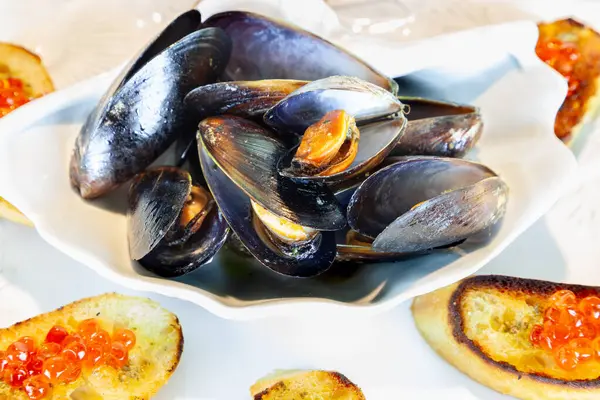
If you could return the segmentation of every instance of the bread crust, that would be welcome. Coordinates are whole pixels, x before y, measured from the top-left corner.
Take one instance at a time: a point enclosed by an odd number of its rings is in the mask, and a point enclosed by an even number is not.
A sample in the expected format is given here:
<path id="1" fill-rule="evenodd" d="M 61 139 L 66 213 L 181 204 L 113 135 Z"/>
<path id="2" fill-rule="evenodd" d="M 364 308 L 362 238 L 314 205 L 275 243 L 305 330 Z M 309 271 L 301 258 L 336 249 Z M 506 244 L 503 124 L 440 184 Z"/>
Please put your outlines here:
<path id="1" fill-rule="evenodd" d="M 502 276 L 481 276 L 469 277 L 460 282 L 416 298 L 411 307 L 416 326 L 422 336 L 434 350 L 451 364 L 475 380 L 501 393 L 524 399 L 596 399 L 600 397 L 600 379 L 580 380 L 567 380 L 554 378 L 542 373 L 522 372 L 509 363 L 495 361 L 467 336 L 464 329 L 465 321 L 461 311 L 466 292 L 484 289 L 490 289 L 506 294 L 517 296 L 549 296 L 558 289 L 567 289 L 572 291 L 579 297 L 590 295 L 600 295 L 600 288 Z"/>
<path id="2" fill-rule="evenodd" d="M 7 72 L 9 76 L 19 78 L 29 86 L 32 97 L 38 97 L 51 92 L 55 90 L 54 85 L 50 76 L 43 64 L 39 56 L 24 48 L 15 44 L 0 42 L 0 77 Z M 34 226 L 29 219 L 17 209 L 0 196 L 0 217 L 7 219 L 11 221 L 29 226 Z"/>
<path id="3" fill-rule="evenodd" d="M 339 372 L 331 371 L 317 371 L 301 371 L 283 372 L 274 376 L 260 380 L 253 385 L 250 390 L 253 400 L 308 400 L 312 399 L 327 400 L 366 400 L 361 390 L 345 376 Z"/>
<path id="4" fill-rule="evenodd" d="M 18 209 L 1 197 L 0 198 L 0 217 L 4 218 L 10 221 L 31 227 L 35 225 L 21 212 Z"/>
<path id="5" fill-rule="evenodd" d="M 8 67 L 9 71 L 9 75 L 20 79 L 31 86 L 33 96 L 37 97 L 54 91 L 54 85 L 49 74 L 38 55 L 20 46 L 9 43 L 0 42 L 0 65 L 4 65 Z"/>

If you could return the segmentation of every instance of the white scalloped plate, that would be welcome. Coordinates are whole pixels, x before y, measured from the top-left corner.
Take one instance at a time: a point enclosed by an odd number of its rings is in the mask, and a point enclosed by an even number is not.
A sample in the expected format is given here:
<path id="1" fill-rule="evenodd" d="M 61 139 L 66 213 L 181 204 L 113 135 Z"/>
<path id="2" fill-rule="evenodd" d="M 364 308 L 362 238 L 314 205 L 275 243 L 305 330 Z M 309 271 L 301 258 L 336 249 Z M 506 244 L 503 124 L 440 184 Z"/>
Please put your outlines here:
<path id="1" fill-rule="evenodd" d="M 467 253 L 439 253 L 400 263 L 363 266 L 342 276 L 300 280 L 279 276 L 253 262 L 226 254 L 182 279 L 168 280 L 149 276 L 130 263 L 127 248 L 125 216 L 119 211 L 83 201 L 70 187 L 67 168 L 75 137 L 85 118 L 109 84 L 117 70 L 47 96 L 12 113 L 0 121 L 0 193 L 28 216 L 46 241 L 103 276 L 133 289 L 154 292 L 191 301 L 222 317 L 236 319 L 250 319 L 279 314 L 326 312 L 373 313 L 387 310 L 412 297 L 446 285 L 473 273 L 497 255 L 522 232 L 549 209 L 552 205 L 575 182 L 576 162 L 572 154 L 553 134 L 554 116 L 566 93 L 566 84 L 555 72 L 538 60 L 533 51 L 537 36 L 535 23 L 519 22 L 457 33 L 416 43 L 393 51 L 393 64 L 388 64 L 385 57 L 375 58 L 375 66 L 391 73 L 423 71 L 412 75 L 416 82 L 426 83 L 427 90 L 439 97 L 465 101 L 475 99 L 474 103 L 481 107 L 486 126 L 484 135 L 473 155 L 496 171 L 509 185 L 511 192 L 508 209 L 502 228 L 490 244 Z"/>

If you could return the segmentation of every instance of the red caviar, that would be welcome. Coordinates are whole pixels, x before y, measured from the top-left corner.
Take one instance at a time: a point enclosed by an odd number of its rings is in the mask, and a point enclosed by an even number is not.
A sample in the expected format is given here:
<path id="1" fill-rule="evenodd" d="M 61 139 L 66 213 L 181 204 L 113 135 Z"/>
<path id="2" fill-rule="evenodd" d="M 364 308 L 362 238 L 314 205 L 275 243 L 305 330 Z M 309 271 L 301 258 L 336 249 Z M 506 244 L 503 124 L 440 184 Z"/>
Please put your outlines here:
<path id="1" fill-rule="evenodd" d="M 0 350 L 0 380 L 17 390 L 21 390 L 32 400 L 48 398 L 51 392 L 52 386 L 70 383 L 78 379 L 84 369 L 105 365 L 119 369 L 126 365 L 129 359 L 129 352 L 135 344 L 136 336 L 132 331 L 120 328 L 114 330 L 112 335 L 101 327 L 100 323 L 94 319 L 88 319 L 79 324 L 76 331 L 70 333 L 65 327 L 59 326 L 52 327 L 46 336 L 44 343 L 37 344 L 32 337 L 23 337 L 10 344 L 5 351 Z"/>
<path id="2" fill-rule="evenodd" d="M 68 332 L 65 327 L 59 326 L 53 326 L 48 333 L 46 337 L 46 342 L 51 343 L 61 344 L 64 339 L 68 336 Z"/>
<path id="3" fill-rule="evenodd" d="M 37 375 L 29 378 L 23 383 L 24 390 L 28 397 L 33 400 L 42 399 L 46 397 L 49 393 L 51 389 L 49 383 L 41 376 Z"/>
<path id="4" fill-rule="evenodd" d="M 530 333 L 530 341 L 534 346 L 539 347 L 553 354 L 556 364 L 563 369 L 568 370 L 575 369 L 580 364 L 593 359 L 600 360 L 600 320 L 600 298 L 596 296 L 587 296 L 579 301 L 573 292 L 568 290 L 561 290 L 554 293 L 551 297 L 548 305 L 543 314 L 543 323 L 534 325 Z"/>
<path id="5" fill-rule="evenodd" d="M 0 79 L 0 117 L 2 117 L 19 107 L 27 103 L 32 100 L 25 90 L 23 82 L 19 79 L 10 77 L 8 78 Z"/>
<path id="6" fill-rule="evenodd" d="M 539 58 L 553 68 L 567 79 L 569 87 L 568 96 L 575 92 L 580 85 L 580 81 L 573 74 L 577 60 L 581 57 L 574 43 L 566 43 L 555 38 L 551 39 L 538 41 L 536 48 L 536 52 Z"/>

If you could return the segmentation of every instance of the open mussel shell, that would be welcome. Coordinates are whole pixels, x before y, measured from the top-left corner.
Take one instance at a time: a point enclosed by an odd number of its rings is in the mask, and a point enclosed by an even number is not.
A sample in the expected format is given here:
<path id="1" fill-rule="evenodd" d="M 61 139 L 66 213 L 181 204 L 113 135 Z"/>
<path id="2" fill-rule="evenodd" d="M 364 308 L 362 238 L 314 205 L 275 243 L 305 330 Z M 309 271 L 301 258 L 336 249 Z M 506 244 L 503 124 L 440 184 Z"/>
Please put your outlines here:
<path id="1" fill-rule="evenodd" d="M 217 28 L 205 28 L 194 32 L 192 23 L 182 23 L 182 29 L 189 30 L 183 38 L 173 43 L 162 39 L 149 46 L 153 51 L 145 52 L 143 60 L 135 62 L 132 69 L 110 88 L 82 128 L 76 142 L 70 170 L 72 183 L 84 198 L 98 197 L 111 191 L 145 169 L 174 142 L 181 132 L 192 131 L 195 123 L 185 111 L 183 101 L 186 94 L 195 87 L 215 81 L 226 67 L 231 49 L 231 41 L 223 31 Z M 179 35 L 166 35 L 172 40 Z M 176 30 L 177 26 L 169 28 Z M 151 58 L 154 53 L 159 53 Z"/>
<path id="2" fill-rule="evenodd" d="M 278 162 L 288 149 L 276 134 L 253 122 L 239 117 L 226 115 L 208 118 L 199 123 L 198 136 L 199 147 L 204 147 L 215 163 L 245 194 L 270 212 L 297 224 L 321 231 L 332 231 L 342 229 L 346 224 L 342 209 L 331 190 L 322 182 L 306 181 L 295 181 L 279 174 L 277 168 Z M 203 171 L 206 179 L 206 170 Z"/>
<path id="3" fill-rule="evenodd" d="M 216 206 L 208 190 L 199 187 L 193 188 L 192 179 L 189 173 L 175 167 L 161 167 L 148 170 L 136 176 L 130 188 L 127 218 L 128 222 L 128 237 L 130 257 L 148 270 L 160 276 L 167 277 L 179 276 L 192 271 L 210 261 L 226 241 L 229 231 L 228 225 Z M 209 201 L 205 211 L 184 217 L 186 222 L 183 226 L 184 215 L 187 211 L 185 207 L 193 191 L 201 191 Z"/>
<path id="4" fill-rule="evenodd" d="M 375 251 L 401 253 L 418 252 L 457 243 L 481 232 L 500 221 L 504 215 L 508 198 L 508 187 L 492 170 L 480 164 L 458 159 L 430 157 L 407 157 L 380 170 L 369 177 L 358 187 L 352 196 L 347 209 L 348 226 L 362 235 L 374 239 L 372 246 Z"/>
<path id="5" fill-rule="evenodd" d="M 232 56 L 224 75 L 226 80 L 290 79 L 312 81 L 335 75 L 355 76 L 395 93 L 398 87 L 396 82 L 377 71 L 360 59 L 331 43 L 300 28 L 256 14 L 240 11 L 217 13 L 205 21 L 204 25 L 222 28 L 231 37 L 233 44 Z"/>
<path id="6" fill-rule="evenodd" d="M 336 254 L 335 232 L 320 232 L 312 247 L 293 256 L 282 253 L 272 244 L 253 214 L 250 197 L 233 182 L 214 161 L 209 155 L 204 146 L 199 145 L 199 154 L 202 168 L 209 187 L 221 211 L 238 239 L 257 260 L 270 269 L 280 274 L 296 277 L 313 277 L 322 273 L 329 269 L 333 262 Z"/>
<path id="7" fill-rule="evenodd" d="M 420 98 L 410 98 L 400 97 L 401 102 L 411 109 L 406 115 L 409 122 L 405 133 L 391 154 L 396 156 L 411 155 L 424 155 L 459 158 L 464 156 L 478 142 L 483 130 L 483 120 L 478 108 L 473 106 L 438 101 Z"/>
<path id="8" fill-rule="evenodd" d="M 301 136 L 309 126 L 317 122 L 328 112 L 336 110 L 342 110 L 353 116 L 359 126 L 403 111 L 404 105 L 394 95 L 369 82 L 350 76 L 333 76 L 308 83 L 284 98 L 265 113 L 264 122 L 271 127 L 280 132 L 291 132 Z"/>
<path id="9" fill-rule="evenodd" d="M 212 116 L 227 114 L 253 119 L 261 119 L 265 112 L 291 93 L 305 85 L 307 81 L 276 79 L 272 80 L 219 82 L 212 84 L 201 86 L 191 91 L 184 100 L 186 107 L 200 119 Z"/>
<path id="10" fill-rule="evenodd" d="M 401 138 L 406 128 L 407 124 L 406 118 L 401 114 L 398 117 L 368 124 L 360 127 L 360 138 L 358 146 L 358 151 L 353 161 L 347 168 L 342 171 L 328 175 L 320 176 L 303 174 L 302 170 L 291 168 L 293 158 L 297 149 L 297 146 L 288 151 L 285 156 L 281 158 L 278 164 L 278 170 L 281 175 L 294 180 L 305 181 L 320 181 L 329 184 L 334 184 L 351 180 L 372 169 L 382 162 L 388 155 L 396 145 Z"/>

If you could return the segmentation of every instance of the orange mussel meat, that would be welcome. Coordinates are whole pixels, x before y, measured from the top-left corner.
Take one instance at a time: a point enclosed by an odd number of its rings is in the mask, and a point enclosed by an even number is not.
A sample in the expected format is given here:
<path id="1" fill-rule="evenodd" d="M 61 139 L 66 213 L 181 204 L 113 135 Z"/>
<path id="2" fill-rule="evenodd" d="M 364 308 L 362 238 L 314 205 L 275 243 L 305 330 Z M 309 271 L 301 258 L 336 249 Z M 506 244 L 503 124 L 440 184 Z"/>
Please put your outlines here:
<path id="1" fill-rule="evenodd" d="M 357 154 L 360 133 L 352 116 L 342 110 L 334 110 L 325 114 L 321 120 L 311 126 L 305 131 L 300 144 L 292 161 L 293 166 L 314 176 L 326 176 L 342 172 L 351 165 Z"/>

